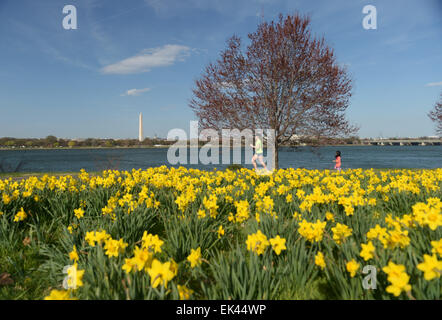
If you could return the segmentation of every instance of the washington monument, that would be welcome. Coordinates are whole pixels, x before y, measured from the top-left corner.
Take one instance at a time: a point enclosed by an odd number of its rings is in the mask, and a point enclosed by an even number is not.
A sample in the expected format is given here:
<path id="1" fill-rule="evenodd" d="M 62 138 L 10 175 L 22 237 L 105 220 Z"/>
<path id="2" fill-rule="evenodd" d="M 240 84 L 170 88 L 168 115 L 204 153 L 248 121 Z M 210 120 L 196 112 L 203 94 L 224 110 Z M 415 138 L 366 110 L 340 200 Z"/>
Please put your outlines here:
<path id="1" fill-rule="evenodd" d="M 139 116 L 139 141 L 142 142 L 143 140 L 143 128 L 142 113 L 140 113 Z"/>

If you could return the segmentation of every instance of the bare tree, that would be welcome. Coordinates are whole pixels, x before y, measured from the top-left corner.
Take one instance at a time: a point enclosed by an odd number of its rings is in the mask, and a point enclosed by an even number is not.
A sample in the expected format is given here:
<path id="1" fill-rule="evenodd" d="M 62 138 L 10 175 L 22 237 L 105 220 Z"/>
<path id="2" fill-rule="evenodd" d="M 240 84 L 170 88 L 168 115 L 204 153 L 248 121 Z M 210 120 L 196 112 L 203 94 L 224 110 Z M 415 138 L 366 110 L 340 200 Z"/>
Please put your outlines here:
<path id="1" fill-rule="evenodd" d="M 432 121 L 434 121 L 436 125 L 436 132 L 438 135 L 442 135 L 442 93 L 441 93 L 439 101 L 436 104 L 433 109 L 428 115 Z"/>
<path id="2" fill-rule="evenodd" d="M 314 38 L 309 29 L 310 17 L 297 14 L 285 17 L 280 14 L 278 22 L 262 22 L 255 32 L 248 35 L 250 43 L 244 54 L 241 48 L 241 39 L 233 35 L 227 42 L 227 47 L 216 62 L 208 65 L 200 79 L 196 80 L 190 105 L 199 119 L 200 129 L 210 128 L 220 130 L 224 128 L 251 129 L 275 129 L 275 166 L 278 167 L 278 146 L 288 141 L 293 135 L 312 136 L 319 142 L 322 138 L 344 136 L 357 131 L 344 117 L 351 95 L 352 84 L 345 67 L 340 66 L 336 61 L 333 49 L 327 46 L 323 38 Z"/>

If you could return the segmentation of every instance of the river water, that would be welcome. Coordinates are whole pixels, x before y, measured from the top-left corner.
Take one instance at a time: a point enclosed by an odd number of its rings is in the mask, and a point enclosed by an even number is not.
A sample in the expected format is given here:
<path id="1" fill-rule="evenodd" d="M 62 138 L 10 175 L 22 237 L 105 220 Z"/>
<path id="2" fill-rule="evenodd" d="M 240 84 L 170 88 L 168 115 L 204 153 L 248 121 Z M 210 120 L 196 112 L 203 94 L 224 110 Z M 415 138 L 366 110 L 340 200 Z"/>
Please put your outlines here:
<path id="1" fill-rule="evenodd" d="M 171 166 L 167 157 L 168 148 L 135 148 L 99 149 L 50 149 L 0 150 L 0 172 L 74 172 L 84 169 L 88 171 L 100 171 L 106 169 L 112 169 L 127 170 L 160 166 L 164 165 Z M 329 146 L 317 148 L 305 147 L 292 148 L 280 147 L 279 160 L 280 168 L 332 169 L 335 152 L 339 150 L 342 155 L 342 168 L 441 168 L 442 162 L 442 146 Z M 205 165 L 200 163 L 192 165 L 188 164 L 182 166 L 202 169 L 225 168 L 228 164 L 213 164 Z M 245 167 L 252 168 L 252 164 L 245 164 L 245 152 L 242 151 L 242 163 Z M 191 153 L 187 151 L 189 159 Z M 176 167 L 180 165 L 172 165 Z"/>

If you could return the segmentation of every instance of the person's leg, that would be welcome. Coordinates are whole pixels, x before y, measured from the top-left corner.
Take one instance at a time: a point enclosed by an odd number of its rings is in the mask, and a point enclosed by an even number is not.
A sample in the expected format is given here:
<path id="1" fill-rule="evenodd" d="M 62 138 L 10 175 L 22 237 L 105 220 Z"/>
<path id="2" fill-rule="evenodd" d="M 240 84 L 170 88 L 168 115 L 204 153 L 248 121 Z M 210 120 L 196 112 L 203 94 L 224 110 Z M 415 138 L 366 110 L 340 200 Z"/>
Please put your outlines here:
<path id="1" fill-rule="evenodd" d="M 252 159 L 252 163 L 254 167 L 255 170 L 257 170 L 256 160 L 257 156 L 256 154 L 254 155 L 253 155 Z"/>
<path id="2" fill-rule="evenodd" d="M 261 164 L 264 168 L 267 172 L 267 168 L 263 160 L 263 155 L 259 155 L 259 157 L 258 157 Z"/>

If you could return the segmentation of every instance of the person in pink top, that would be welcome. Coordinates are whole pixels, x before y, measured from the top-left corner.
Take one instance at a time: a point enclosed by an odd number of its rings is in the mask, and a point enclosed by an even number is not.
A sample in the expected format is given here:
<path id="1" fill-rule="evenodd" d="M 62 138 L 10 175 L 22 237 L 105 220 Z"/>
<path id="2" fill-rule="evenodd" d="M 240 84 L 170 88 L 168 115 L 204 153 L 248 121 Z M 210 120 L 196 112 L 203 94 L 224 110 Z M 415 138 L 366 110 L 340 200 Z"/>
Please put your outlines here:
<path id="1" fill-rule="evenodd" d="M 340 151 L 336 151 L 336 153 L 335 160 L 332 161 L 336 163 L 334 169 L 338 170 L 339 172 L 341 169 L 341 155 Z"/>

